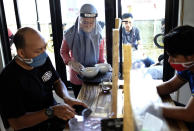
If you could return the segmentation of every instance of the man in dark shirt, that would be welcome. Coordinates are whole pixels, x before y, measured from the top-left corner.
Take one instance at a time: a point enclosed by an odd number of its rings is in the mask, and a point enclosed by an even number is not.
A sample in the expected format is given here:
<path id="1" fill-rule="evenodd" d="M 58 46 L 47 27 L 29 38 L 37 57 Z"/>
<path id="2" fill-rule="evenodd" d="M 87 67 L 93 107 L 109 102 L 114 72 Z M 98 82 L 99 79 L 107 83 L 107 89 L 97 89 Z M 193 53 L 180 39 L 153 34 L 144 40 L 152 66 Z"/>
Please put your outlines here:
<path id="1" fill-rule="evenodd" d="M 29 27 L 25 27 L 18 30 L 14 37 L 14 42 L 17 49 L 17 55 L 3 70 L 0 75 L 1 90 L 0 93 L 0 112 L 6 128 L 10 127 L 18 131 L 62 131 L 65 125 L 65 121 L 75 116 L 75 112 L 72 106 L 75 105 L 82 105 L 86 108 L 86 105 L 72 98 L 68 95 L 67 90 L 64 84 L 55 70 L 46 52 L 46 43 L 44 39 L 41 34 L 37 31 Z M 57 104 L 53 96 L 53 89 L 57 95 L 63 99 L 65 104 L 61 105 Z"/>
<path id="2" fill-rule="evenodd" d="M 138 45 L 141 43 L 140 38 L 140 34 L 138 28 L 134 27 L 133 24 L 133 15 L 130 13 L 125 13 L 124 15 L 123 13 L 122 20 L 123 24 L 122 33 L 122 43 L 125 44 L 131 44 L 133 48 L 137 50 L 138 49 Z"/>

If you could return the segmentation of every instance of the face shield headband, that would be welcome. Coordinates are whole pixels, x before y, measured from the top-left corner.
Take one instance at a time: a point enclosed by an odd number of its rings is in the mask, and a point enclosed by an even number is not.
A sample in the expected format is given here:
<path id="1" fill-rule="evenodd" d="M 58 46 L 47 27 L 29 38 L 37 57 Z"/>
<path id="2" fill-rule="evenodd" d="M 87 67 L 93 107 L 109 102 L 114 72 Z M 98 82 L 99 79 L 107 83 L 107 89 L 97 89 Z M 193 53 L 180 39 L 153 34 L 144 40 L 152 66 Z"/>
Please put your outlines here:
<path id="1" fill-rule="evenodd" d="M 89 18 L 96 18 L 98 15 L 99 14 L 87 13 L 80 13 L 80 17 Z"/>

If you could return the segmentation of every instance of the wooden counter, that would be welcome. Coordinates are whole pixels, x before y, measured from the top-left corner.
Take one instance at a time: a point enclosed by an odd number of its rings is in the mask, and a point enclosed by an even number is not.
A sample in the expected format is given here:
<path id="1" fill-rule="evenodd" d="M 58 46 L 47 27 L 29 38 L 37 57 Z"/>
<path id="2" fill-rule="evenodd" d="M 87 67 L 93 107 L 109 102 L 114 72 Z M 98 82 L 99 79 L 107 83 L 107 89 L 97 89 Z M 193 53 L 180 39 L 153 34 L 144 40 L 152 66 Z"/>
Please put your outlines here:
<path id="1" fill-rule="evenodd" d="M 83 86 L 78 97 L 78 99 L 86 103 L 93 111 L 93 112 L 91 115 L 95 117 L 101 117 L 106 118 L 111 116 L 111 107 L 112 105 L 111 92 L 107 94 L 102 93 L 102 91 L 101 86 L 97 85 L 87 84 L 83 84 Z M 184 123 L 182 121 L 178 121 L 169 119 L 165 119 L 164 118 L 163 123 L 162 131 L 186 131 L 188 130 Z M 118 89 L 118 103 L 117 108 L 118 106 L 117 113 L 117 117 L 122 117 L 123 113 L 123 93 L 122 89 Z M 136 108 L 138 104 L 138 100 L 134 100 L 139 95 L 141 95 L 142 99 L 145 97 L 141 94 L 145 94 L 145 92 L 144 93 L 140 93 L 140 91 L 136 92 L 138 90 L 138 86 L 131 86 L 136 88 L 132 88 L 132 97 L 135 96 L 137 96 L 132 99 L 132 107 L 135 102 Z M 174 105 L 174 104 L 170 96 L 169 96 L 162 99 L 163 102 L 166 103 Z M 157 96 L 152 93 L 154 92 L 150 92 L 149 88 L 148 90 L 151 94 L 150 95 L 149 93 L 150 99 L 152 94 L 153 96 L 153 99 L 157 99 Z M 146 88 L 145 86 L 144 89 Z M 143 90 L 142 91 L 146 91 L 144 90 Z M 136 115 L 135 112 L 134 114 Z M 135 95 L 136 93 L 137 95 Z M 141 99 L 140 97 L 139 99 Z M 158 97 L 159 99 L 159 96 Z"/>
<path id="2" fill-rule="evenodd" d="M 170 129 L 172 129 L 174 131 L 179 131 L 177 130 L 184 131 L 188 131 L 188 129 L 183 121 L 178 121 L 177 119 L 177 121 L 170 119 L 166 119 L 167 122 Z M 166 96 L 162 98 L 163 103 L 168 103 L 175 106 L 175 105 L 170 96 L 171 95 L 167 96 Z"/>
<path id="3" fill-rule="evenodd" d="M 78 99 L 84 102 L 85 103 L 92 109 L 93 113 L 91 114 L 92 116 L 103 117 L 108 117 L 109 112 L 111 112 L 111 101 L 112 103 L 111 97 L 111 93 L 105 94 L 102 92 L 101 86 L 97 85 L 93 85 L 83 84 L 82 88 L 78 96 Z"/>

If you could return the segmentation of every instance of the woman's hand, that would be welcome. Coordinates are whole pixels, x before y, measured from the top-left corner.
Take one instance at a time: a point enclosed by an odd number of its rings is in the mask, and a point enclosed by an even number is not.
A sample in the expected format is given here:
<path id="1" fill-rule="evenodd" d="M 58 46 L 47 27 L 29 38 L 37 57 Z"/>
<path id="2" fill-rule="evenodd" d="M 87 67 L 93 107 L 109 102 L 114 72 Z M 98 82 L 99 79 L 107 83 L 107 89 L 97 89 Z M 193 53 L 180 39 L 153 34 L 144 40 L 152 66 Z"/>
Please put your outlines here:
<path id="1" fill-rule="evenodd" d="M 68 62 L 68 64 L 75 72 L 79 73 L 84 67 L 83 65 L 76 61 L 72 60 Z"/>

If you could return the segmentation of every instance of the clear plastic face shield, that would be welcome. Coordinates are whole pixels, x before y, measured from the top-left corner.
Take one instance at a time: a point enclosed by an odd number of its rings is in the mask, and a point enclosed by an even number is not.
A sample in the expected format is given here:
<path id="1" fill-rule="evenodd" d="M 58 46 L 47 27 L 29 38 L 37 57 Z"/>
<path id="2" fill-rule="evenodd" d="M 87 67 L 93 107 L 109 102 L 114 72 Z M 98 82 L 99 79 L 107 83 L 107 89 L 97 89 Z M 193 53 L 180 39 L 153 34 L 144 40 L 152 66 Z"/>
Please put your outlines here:
<path id="1" fill-rule="evenodd" d="M 94 32 L 96 32 L 97 23 L 96 16 L 97 18 L 97 14 L 91 14 L 81 13 L 79 17 L 78 26 L 78 32 L 83 31 L 87 33 Z"/>

